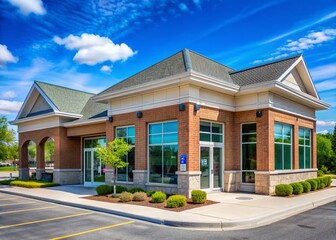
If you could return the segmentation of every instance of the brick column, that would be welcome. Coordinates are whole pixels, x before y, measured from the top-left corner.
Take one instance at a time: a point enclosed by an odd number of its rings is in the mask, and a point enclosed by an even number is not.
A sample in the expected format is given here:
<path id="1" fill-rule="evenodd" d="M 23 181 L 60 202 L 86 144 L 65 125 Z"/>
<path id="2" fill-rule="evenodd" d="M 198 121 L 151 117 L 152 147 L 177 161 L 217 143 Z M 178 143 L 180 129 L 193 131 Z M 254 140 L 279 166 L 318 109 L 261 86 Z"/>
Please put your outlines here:
<path id="1" fill-rule="evenodd" d="M 20 143 L 19 147 L 19 179 L 22 180 L 28 180 L 29 178 L 29 172 L 28 155 L 28 147 L 29 141 L 26 141 L 25 143 L 21 145 Z M 20 140 L 20 137 L 19 138 Z"/>
<path id="2" fill-rule="evenodd" d="M 36 169 L 36 180 L 41 180 L 42 178 L 42 173 L 46 172 L 45 171 L 45 155 L 44 146 L 44 142 L 40 142 L 40 143 L 36 145 L 36 164 L 37 162 Z"/>

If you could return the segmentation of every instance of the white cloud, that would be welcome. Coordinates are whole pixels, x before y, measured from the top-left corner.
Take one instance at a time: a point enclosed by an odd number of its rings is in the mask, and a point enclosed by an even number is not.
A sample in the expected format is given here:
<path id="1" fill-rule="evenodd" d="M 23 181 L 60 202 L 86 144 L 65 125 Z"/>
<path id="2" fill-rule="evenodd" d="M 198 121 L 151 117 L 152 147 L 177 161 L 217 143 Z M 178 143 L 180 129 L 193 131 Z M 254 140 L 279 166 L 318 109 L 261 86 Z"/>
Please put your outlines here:
<path id="1" fill-rule="evenodd" d="M 327 91 L 331 90 L 336 89 L 336 79 L 334 80 L 328 80 L 316 83 L 315 86 L 317 90 L 321 92 L 323 91 Z"/>
<path id="2" fill-rule="evenodd" d="M 0 114 L 15 114 L 20 110 L 22 103 L 23 102 L 14 101 L 0 100 Z"/>
<path id="3" fill-rule="evenodd" d="M 278 49 L 280 51 L 292 51 L 299 52 L 303 50 L 314 48 L 317 45 L 321 44 L 321 43 L 333 40 L 336 36 L 336 29 L 325 29 L 325 30 L 317 32 L 312 32 L 310 33 L 304 37 L 294 41 L 290 40 L 286 41 L 289 43 L 287 45 Z"/>
<path id="4" fill-rule="evenodd" d="M 323 130 L 318 132 L 318 133 L 325 135 L 329 133 L 329 131 L 327 130 Z"/>
<path id="5" fill-rule="evenodd" d="M 110 67 L 106 65 L 105 65 L 101 67 L 100 71 L 102 72 L 111 73 L 112 71 L 111 67 Z"/>
<path id="6" fill-rule="evenodd" d="M 316 67 L 312 69 L 311 70 L 310 72 L 314 80 L 319 80 L 333 78 L 335 77 L 336 79 L 336 63 L 332 63 L 325 65 Z"/>
<path id="7" fill-rule="evenodd" d="M 42 0 L 8 0 L 12 5 L 19 8 L 20 12 L 24 15 L 28 15 L 32 13 L 39 15 L 43 15 L 46 14 L 46 11 L 43 5 L 43 4 Z"/>
<path id="8" fill-rule="evenodd" d="M 319 120 L 315 123 L 319 126 L 330 127 L 334 127 L 336 123 L 336 121 L 319 121 Z"/>
<path id="9" fill-rule="evenodd" d="M 66 48 L 71 50 L 74 49 L 78 50 L 73 59 L 77 62 L 81 64 L 93 65 L 107 61 L 115 62 L 120 60 L 125 61 L 130 57 L 138 52 L 132 50 L 129 46 L 124 43 L 120 44 L 114 44 L 109 38 L 91 34 L 83 33 L 80 37 L 72 35 L 72 34 L 67 37 L 62 39 L 57 36 L 53 37 L 55 42 L 60 45 L 65 45 Z"/>
<path id="10" fill-rule="evenodd" d="M 0 94 L 0 98 L 8 99 L 15 98 L 17 96 L 15 92 L 13 91 L 5 91 L 7 92 L 2 92 L 4 93 Z"/>
<path id="11" fill-rule="evenodd" d="M 18 60 L 18 58 L 13 56 L 11 52 L 8 50 L 6 45 L 4 45 L 0 44 L 0 67 L 4 67 L 7 63 L 16 63 Z"/>
<path id="12" fill-rule="evenodd" d="M 182 3 L 181 2 L 178 6 L 181 11 L 186 12 L 189 10 L 186 4 Z"/>

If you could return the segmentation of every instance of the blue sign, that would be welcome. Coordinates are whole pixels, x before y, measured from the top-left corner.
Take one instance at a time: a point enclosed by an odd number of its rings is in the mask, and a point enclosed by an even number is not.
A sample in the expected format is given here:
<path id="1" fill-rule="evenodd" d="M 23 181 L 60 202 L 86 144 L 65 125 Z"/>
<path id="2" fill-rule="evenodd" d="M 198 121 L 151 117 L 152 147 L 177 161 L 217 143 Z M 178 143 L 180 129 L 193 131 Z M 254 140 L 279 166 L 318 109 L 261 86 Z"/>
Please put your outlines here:
<path id="1" fill-rule="evenodd" d="M 186 164 L 187 159 L 187 155 L 185 154 L 181 154 L 180 157 L 180 164 Z"/>

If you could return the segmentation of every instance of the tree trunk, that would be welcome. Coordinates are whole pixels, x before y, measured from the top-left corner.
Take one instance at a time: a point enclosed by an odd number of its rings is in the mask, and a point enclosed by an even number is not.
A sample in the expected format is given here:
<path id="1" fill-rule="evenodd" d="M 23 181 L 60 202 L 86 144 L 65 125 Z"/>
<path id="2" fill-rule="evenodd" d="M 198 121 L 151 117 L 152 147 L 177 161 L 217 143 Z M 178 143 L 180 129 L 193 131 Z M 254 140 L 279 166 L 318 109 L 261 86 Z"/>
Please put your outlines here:
<path id="1" fill-rule="evenodd" d="M 114 184 L 113 189 L 113 193 L 116 194 L 116 172 L 117 174 L 116 168 L 114 168 L 114 172 L 113 183 Z"/>

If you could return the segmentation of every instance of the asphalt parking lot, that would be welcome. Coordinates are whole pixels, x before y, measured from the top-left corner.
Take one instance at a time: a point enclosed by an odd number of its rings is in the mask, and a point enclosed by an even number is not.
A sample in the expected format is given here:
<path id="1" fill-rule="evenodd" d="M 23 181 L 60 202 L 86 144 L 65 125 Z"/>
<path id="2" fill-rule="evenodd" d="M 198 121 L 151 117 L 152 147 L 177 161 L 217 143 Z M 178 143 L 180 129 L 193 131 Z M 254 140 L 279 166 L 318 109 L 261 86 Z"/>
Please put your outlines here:
<path id="1" fill-rule="evenodd" d="M 73 238 L 81 236 L 88 239 L 92 239 L 95 238 L 95 233 L 99 231 L 110 231 L 114 228 L 121 228 L 127 225 L 134 224 L 133 220 L 127 219 L 120 217 L 108 215 L 90 211 L 52 204 L 40 201 L 1 193 L 0 196 L 0 239 L 62 239 Z"/>

